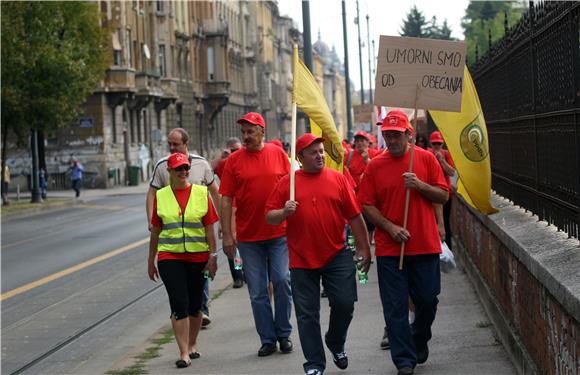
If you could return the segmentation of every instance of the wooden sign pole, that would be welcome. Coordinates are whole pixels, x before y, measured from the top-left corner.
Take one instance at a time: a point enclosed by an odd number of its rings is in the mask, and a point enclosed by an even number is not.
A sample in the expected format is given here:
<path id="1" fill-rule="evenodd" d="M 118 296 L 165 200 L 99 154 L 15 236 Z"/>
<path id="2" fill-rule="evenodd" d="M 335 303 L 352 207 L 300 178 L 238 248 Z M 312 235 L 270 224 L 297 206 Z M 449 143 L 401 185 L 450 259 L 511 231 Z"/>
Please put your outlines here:
<path id="1" fill-rule="evenodd" d="M 414 151 L 415 145 L 415 141 L 417 129 L 417 122 L 418 112 L 417 105 L 419 93 L 419 86 L 417 83 L 414 107 L 415 112 L 413 124 L 415 134 L 413 135 L 411 143 L 410 156 L 409 173 L 412 173 L 413 169 Z M 409 207 L 410 201 L 410 189 L 406 187 L 404 214 L 403 229 L 407 230 L 408 214 Z M 402 270 L 405 246 L 405 240 L 401 244 L 400 257 L 399 266 L 399 270 Z"/>

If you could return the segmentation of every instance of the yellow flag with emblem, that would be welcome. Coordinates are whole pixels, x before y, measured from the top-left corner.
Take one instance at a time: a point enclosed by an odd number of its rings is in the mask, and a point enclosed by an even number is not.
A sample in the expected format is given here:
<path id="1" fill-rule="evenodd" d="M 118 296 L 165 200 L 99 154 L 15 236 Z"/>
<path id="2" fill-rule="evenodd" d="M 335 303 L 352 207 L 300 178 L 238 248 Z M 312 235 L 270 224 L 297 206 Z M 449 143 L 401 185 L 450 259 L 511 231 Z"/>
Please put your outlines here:
<path id="1" fill-rule="evenodd" d="M 329 109 L 325 98 L 320 87 L 309 70 L 299 58 L 297 49 L 295 46 L 293 58 L 294 62 L 293 93 L 293 101 L 310 119 L 311 132 L 316 135 L 324 138 L 325 154 L 325 165 L 340 172 L 343 172 L 343 160 L 344 150 L 331 113 Z"/>
<path id="2" fill-rule="evenodd" d="M 484 214 L 491 214 L 499 211 L 490 204 L 491 186 L 491 172 L 487 128 L 476 89 L 467 67 L 464 67 L 463 90 L 461 112 L 429 111 L 437 127 L 442 134 L 448 149 L 454 160 L 459 177 L 457 191 L 470 205 Z"/>

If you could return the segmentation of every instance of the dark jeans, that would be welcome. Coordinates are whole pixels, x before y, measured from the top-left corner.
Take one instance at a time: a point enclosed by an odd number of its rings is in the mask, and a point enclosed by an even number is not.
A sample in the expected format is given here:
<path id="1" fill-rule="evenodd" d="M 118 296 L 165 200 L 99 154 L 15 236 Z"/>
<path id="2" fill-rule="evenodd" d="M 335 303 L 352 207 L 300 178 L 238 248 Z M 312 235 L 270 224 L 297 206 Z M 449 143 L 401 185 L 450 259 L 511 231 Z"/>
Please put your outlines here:
<path id="1" fill-rule="evenodd" d="M 300 340 L 304 356 L 306 361 L 303 365 L 305 372 L 311 369 L 317 369 L 324 372 L 326 363 L 324 346 L 322 340 L 320 322 L 320 278 L 328 297 L 330 308 L 330 318 L 328 330 L 325 336 L 329 349 L 333 352 L 343 352 L 347 331 L 353 316 L 354 308 L 354 303 L 357 299 L 357 294 L 355 274 L 355 266 L 350 250 L 343 249 L 335 258 L 322 268 L 318 269 L 302 269 L 296 268 L 291 270 L 291 283 Z"/>
<path id="2" fill-rule="evenodd" d="M 450 221 L 450 216 L 452 201 L 451 196 L 450 199 L 444 204 L 443 209 L 444 225 L 446 234 L 445 241 L 450 249 L 452 249 L 452 237 Z"/>
<path id="3" fill-rule="evenodd" d="M 407 367 L 415 367 L 417 359 L 417 350 L 423 350 L 432 336 L 431 326 L 435 318 L 440 290 L 440 271 L 438 254 L 430 254 L 405 257 L 402 271 L 398 270 L 399 257 L 376 256 L 381 301 L 385 320 L 389 328 L 389 336 L 392 360 L 397 368 Z M 409 295 L 415 306 L 415 321 L 411 327 L 408 321 L 408 299 Z"/>
<path id="4" fill-rule="evenodd" d="M 76 197 L 79 197 L 80 195 L 81 183 L 81 179 L 74 179 L 76 180 L 72 180 L 72 187 L 76 194 Z"/>

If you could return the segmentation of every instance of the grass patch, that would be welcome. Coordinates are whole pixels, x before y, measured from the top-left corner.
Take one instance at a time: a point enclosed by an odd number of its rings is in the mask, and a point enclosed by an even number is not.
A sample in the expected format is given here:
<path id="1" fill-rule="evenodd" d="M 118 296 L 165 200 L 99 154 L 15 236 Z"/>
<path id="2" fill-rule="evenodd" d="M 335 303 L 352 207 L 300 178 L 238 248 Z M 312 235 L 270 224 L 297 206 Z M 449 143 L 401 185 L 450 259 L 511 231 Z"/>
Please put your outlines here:
<path id="1" fill-rule="evenodd" d="M 491 326 L 492 324 L 488 321 L 480 321 L 476 323 L 476 327 L 479 328 L 487 328 Z"/>
<path id="2" fill-rule="evenodd" d="M 163 345 L 169 343 L 174 339 L 173 330 L 170 328 L 161 334 L 161 337 L 156 338 L 151 341 L 151 345 L 142 353 L 134 357 L 137 361 L 132 365 L 119 370 L 115 370 L 107 371 L 106 374 L 111 375 L 138 375 L 147 374 L 146 366 L 148 361 L 155 358 L 160 357 L 159 353 Z"/>

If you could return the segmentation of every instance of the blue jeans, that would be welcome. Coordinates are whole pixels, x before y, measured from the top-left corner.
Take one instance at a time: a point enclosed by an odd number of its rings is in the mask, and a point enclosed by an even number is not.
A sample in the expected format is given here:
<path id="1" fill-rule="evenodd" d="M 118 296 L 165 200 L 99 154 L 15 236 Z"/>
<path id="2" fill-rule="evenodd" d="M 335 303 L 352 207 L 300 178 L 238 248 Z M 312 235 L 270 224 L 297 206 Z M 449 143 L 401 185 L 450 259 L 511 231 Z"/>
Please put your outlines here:
<path id="1" fill-rule="evenodd" d="M 431 326 L 435 318 L 440 290 L 440 270 L 438 254 L 408 256 L 404 258 L 403 269 L 398 271 L 399 257 L 380 256 L 376 257 L 380 294 L 385 321 L 387 322 L 389 339 L 391 347 L 391 356 L 395 366 L 399 369 L 403 367 L 415 367 L 417 359 L 417 351 L 424 349 L 432 336 Z M 415 321 L 411 327 L 408 321 L 408 299 L 410 295 L 415 307 Z"/>
<path id="2" fill-rule="evenodd" d="M 320 318 L 320 278 L 328 296 L 330 308 L 330 317 L 328 330 L 325 336 L 325 340 L 330 350 L 335 353 L 344 351 L 344 346 L 349 326 L 353 317 L 354 304 L 357 299 L 357 291 L 355 275 L 355 266 L 350 249 L 345 248 L 332 260 L 321 269 L 304 269 L 296 268 L 291 270 L 291 276 L 292 288 L 299 334 L 302 349 L 306 361 L 303 365 L 305 373 L 312 369 L 317 369 L 323 372 L 326 364 L 324 348 L 321 335 Z"/>
<path id="3" fill-rule="evenodd" d="M 290 323 L 291 309 L 291 291 L 288 253 L 286 237 L 273 238 L 275 239 L 251 242 L 238 242 L 238 249 L 244 263 L 244 272 L 251 302 L 256 329 L 259 335 L 262 344 L 273 344 L 279 339 L 289 337 L 293 328 Z M 271 280 L 273 284 L 275 310 L 274 314 L 268 295 L 268 284 Z"/>

